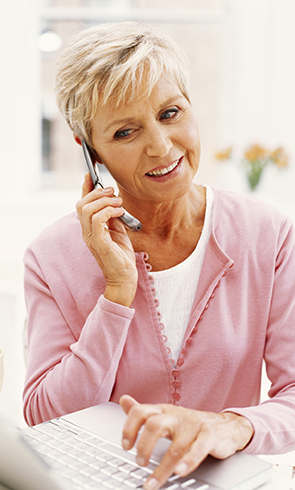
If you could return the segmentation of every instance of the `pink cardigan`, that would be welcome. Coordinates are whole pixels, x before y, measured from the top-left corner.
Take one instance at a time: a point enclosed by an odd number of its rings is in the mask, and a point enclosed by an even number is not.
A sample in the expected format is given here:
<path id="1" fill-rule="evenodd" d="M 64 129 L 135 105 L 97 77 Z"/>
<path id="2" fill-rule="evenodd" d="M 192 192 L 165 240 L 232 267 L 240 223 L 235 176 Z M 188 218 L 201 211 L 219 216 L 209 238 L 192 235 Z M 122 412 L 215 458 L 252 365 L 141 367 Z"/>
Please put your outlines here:
<path id="1" fill-rule="evenodd" d="M 104 279 L 95 260 L 82 239 L 80 225 L 75 212 L 47 228 L 31 245 L 25 253 L 25 285 L 28 319 L 29 358 L 24 393 L 24 411 L 27 422 L 33 424 L 110 400 L 118 403 L 121 394 L 130 394 L 140 402 L 173 403 L 196 409 L 217 412 L 227 409 L 246 416 L 254 425 L 255 435 L 245 451 L 260 454 L 285 452 L 295 449 L 295 239 L 293 224 L 275 208 L 254 199 L 215 189 L 214 195 L 212 231 L 207 248 L 191 315 L 176 368 L 171 365 L 161 329 L 151 285 L 147 253 L 136 254 L 139 277 L 137 293 L 131 309 L 111 302 L 103 297 Z M 262 358 L 266 361 L 268 375 L 271 381 L 270 400 L 259 405 Z"/>

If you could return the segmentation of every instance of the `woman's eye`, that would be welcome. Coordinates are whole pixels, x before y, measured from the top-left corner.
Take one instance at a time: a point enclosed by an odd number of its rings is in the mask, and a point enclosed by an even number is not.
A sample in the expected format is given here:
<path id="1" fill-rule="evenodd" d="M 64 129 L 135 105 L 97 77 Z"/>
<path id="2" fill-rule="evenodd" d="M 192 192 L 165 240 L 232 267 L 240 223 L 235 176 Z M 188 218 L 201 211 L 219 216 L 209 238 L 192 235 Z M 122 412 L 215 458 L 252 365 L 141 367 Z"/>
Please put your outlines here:
<path id="1" fill-rule="evenodd" d="M 171 119 L 172 118 L 176 115 L 178 114 L 179 110 L 176 108 L 172 108 L 174 109 L 170 109 L 161 114 L 161 115 L 160 119 L 163 120 Z"/>
<path id="2" fill-rule="evenodd" d="M 118 139 L 123 139 L 129 136 L 134 130 L 132 129 L 123 129 L 125 130 L 120 130 L 115 133 L 115 138 Z"/>

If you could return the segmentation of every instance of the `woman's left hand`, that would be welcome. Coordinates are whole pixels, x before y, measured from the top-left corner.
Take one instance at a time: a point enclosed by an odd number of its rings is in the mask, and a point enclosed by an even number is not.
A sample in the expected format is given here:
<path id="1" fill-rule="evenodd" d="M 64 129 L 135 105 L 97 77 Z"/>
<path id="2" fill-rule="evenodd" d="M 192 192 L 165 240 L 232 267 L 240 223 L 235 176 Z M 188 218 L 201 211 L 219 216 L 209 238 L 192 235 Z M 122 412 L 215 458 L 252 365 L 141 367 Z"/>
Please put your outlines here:
<path id="1" fill-rule="evenodd" d="M 142 466 L 147 465 L 157 440 L 161 437 L 170 438 L 172 442 L 159 465 L 143 485 L 146 490 L 155 490 L 161 487 L 173 473 L 183 476 L 187 475 L 197 468 L 207 456 L 211 455 L 219 459 L 224 459 L 245 447 L 252 437 L 254 432 L 252 424 L 247 419 L 232 412 L 216 413 L 198 411 L 168 404 L 139 404 L 135 399 L 128 395 L 124 395 L 120 400 L 121 405 L 128 417 L 124 426 L 122 438 L 122 444 L 125 450 L 131 449 L 135 443 L 140 428 L 145 425 L 137 443 L 137 463 Z"/>

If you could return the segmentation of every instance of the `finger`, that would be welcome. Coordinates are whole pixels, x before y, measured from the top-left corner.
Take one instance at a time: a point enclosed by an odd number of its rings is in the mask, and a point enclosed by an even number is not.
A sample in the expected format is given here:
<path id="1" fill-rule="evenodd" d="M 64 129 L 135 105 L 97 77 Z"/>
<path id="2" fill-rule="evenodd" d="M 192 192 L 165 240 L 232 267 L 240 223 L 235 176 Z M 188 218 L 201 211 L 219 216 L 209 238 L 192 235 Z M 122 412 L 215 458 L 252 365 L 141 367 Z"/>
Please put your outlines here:
<path id="1" fill-rule="evenodd" d="M 184 456 L 176 465 L 174 469 L 174 473 L 182 476 L 186 476 L 196 469 L 204 460 L 210 453 L 214 445 L 214 438 L 209 435 L 207 431 L 201 431 L 195 440 L 190 446 Z"/>
<path id="2" fill-rule="evenodd" d="M 122 438 L 122 442 L 124 449 L 130 449 L 134 444 L 136 440 L 139 431 L 142 426 L 151 415 L 161 413 L 160 405 L 156 405 L 142 404 L 137 403 L 130 406 L 127 419 L 123 428 Z"/>
<path id="3" fill-rule="evenodd" d="M 157 413 L 149 416 L 146 421 L 142 432 L 137 443 L 137 463 L 145 467 L 148 463 L 156 444 L 161 437 L 167 437 L 172 438 L 178 421 L 173 414 L 169 414 L 163 413 L 159 414 Z"/>
<path id="4" fill-rule="evenodd" d="M 119 402 L 125 413 L 128 415 L 130 409 L 138 403 L 134 398 L 129 395 L 124 395 L 120 398 Z M 127 440 L 125 433 L 125 426 L 123 427 L 122 440 L 122 445 L 125 450 L 130 450 L 133 445 L 129 438 Z"/>
<path id="5" fill-rule="evenodd" d="M 82 226 L 87 230 L 87 234 L 91 232 L 95 221 L 98 227 L 100 222 L 102 227 L 104 227 L 109 218 L 121 216 L 124 210 L 121 207 L 122 202 L 121 198 L 113 196 L 115 197 L 100 197 L 100 199 L 96 199 L 93 201 L 87 202 L 82 205 L 77 203 L 77 210 Z"/>
<path id="6" fill-rule="evenodd" d="M 87 173 L 85 176 L 86 179 L 83 184 L 82 196 L 80 200 L 76 203 L 76 207 L 79 218 L 80 217 L 82 213 L 83 208 L 85 205 L 95 201 L 97 201 L 101 198 L 106 196 L 110 197 L 114 197 L 114 188 L 110 187 L 103 189 L 97 189 L 93 190 L 92 188 L 89 192 L 90 187 L 87 186 Z"/>
<path id="7" fill-rule="evenodd" d="M 111 204 L 96 212 L 91 216 L 90 223 L 92 233 L 94 238 L 97 234 L 100 236 L 108 236 L 108 244 L 109 242 L 110 235 L 109 232 L 109 223 L 113 224 L 113 220 L 120 217 L 124 212 L 120 204 L 116 203 L 111 203 Z M 117 226 L 117 232 L 119 229 L 124 230 L 124 226 L 118 228 Z M 116 227 L 113 226 L 115 231 Z"/>
<path id="8" fill-rule="evenodd" d="M 150 489 L 154 488 L 156 489 L 161 487 L 173 473 L 176 473 L 176 468 L 180 465 L 180 470 L 185 472 L 185 474 L 189 474 L 191 472 L 186 465 L 186 461 L 182 460 L 189 450 L 196 436 L 189 426 L 185 430 L 182 429 L 178 434 L 174 436 L 172 443 L 166 452 L 160 463 L 153 473 L 149 478 L 143 488 Z"/>
<path id="9" fill-rule="evenodd" d="M 125 413 L 128 415 L 129 412 L 131 408 L 137 404 L 139 403 L 134 399 L 134 398 L 129 395 L 124 395 L 120 398 L 119 402 Z"/>

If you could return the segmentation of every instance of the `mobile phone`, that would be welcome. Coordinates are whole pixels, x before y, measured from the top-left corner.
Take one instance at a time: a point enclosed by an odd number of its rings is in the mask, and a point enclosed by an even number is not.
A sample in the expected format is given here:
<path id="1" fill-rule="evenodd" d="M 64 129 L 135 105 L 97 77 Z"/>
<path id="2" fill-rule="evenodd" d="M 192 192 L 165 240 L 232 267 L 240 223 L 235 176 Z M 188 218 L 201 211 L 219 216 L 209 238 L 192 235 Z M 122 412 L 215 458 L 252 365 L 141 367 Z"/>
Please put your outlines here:
<path id="1" fill-rule="evenodd" d="M 83 152 L 88 169 L 95 189 L 99 187 L 104 188 L 100 175 L 99 168 L 97 162 L 93 163 L 88 146 L 85 141 L 82 140 L 82 146 Z M 141 230 L 142 226 L 141 222 L 134 217 L 130 214 L 123 208 L 124 214 L 118 218 L 132 231 L 137 231 Z"/>

